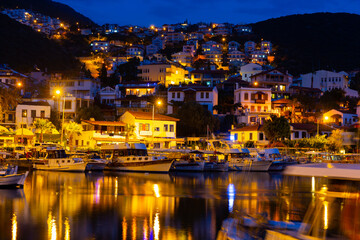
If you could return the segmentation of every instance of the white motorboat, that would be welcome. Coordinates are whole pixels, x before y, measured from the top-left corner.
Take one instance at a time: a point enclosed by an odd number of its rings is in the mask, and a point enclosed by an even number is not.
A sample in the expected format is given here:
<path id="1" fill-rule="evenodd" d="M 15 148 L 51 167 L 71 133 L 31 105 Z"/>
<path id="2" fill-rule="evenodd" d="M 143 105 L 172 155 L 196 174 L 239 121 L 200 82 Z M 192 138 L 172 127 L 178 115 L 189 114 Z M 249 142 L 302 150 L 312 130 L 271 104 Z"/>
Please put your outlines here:
<path id="1" fill-rule="evenodd" d="M 44 157 L 40 157 L 33 165 L 33 168 L 37 170 L 56 171 L 79 172 L 84 172 L 86 167 L 87 163 L 82 160 L 82 158 L 70 158 L 65 152 L 65 150 L 54 149 L 50 148 L 51 149 L 46 149 L 46 152 L 44 152 L 40 155 L 45 155 Z"/>
<path id="2" fill-rule="evenodd" d="M 298 163 L 289 159 L 286 159 L 282 156 L 277 148 L 269 148 L 264 150 L 264 152 L 260 153 L 259 152 L 259 157 L 264 161 L 268 161 L 272 162 L 270 166 L 269 171 L 281 171 L 285 169 L 288 166 L 293 165 Z"/>
<path id="3" fill-rule="evenodd" d="M 240 150 L 238 149 L 231 149 L 231 152 L 229 152 L 229 159 L 228 157 L 229 165 L 229 170 L 242 171 L 268 171 L 272 163 L 271 161 L 264 161 L 255 157 L 250 156 L 250 151 L 245 148 Z"/>
<path id="4" fill-rule="evenodd" d="M 191 151 L 191 152 L 184 154 L 179 158 L 176 159 L 173 163 L 171 170 L 176 171 L 192 171 L 197 172 L 204 171 L 205 164 L 205 160 L 201 157 L 198 155 L 203 153 L 199 151 Z"/>
<path id="5" fill-rule="evenodd" d="M 26 172 L 21 174 L 17 174 L 17 168 L 19 167 L 15 166 L 17 167 L 8 167 L 8 168 L 5 172 L 1 172 L 0 175 L 0 187 L 15 187 L 20 186 L 18 187 L 23 187 L 25 180 L 28 175 L 29 172 L 27 170 Z"/>
<path id="6" fill-rule="evenodd" d="M 148 155 L 146 146 L 142 143 L 120 143 L 122 144 L 105 145 L 101 147 L 101 157 L 109 161 L 105 169 L 109 170 L 122 171 L 147 172 L 169 172 L 171 166 L 173 162 L 173 159 L 169 159 L 165 157 L 159 155 L 151 156 Z"/>

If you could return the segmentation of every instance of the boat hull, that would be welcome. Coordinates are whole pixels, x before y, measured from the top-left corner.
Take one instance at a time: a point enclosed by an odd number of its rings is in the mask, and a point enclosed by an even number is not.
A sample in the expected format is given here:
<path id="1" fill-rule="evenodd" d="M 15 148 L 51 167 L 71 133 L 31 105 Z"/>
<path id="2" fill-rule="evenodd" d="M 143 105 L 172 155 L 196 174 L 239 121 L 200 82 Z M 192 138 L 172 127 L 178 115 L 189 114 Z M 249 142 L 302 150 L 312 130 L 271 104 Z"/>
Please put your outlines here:
<path id="1" fill-rule="evenodd" d="M 193 171 L 195 172 L 204 171 L 205 163 L 206 162 L 186 162 L 176 161 L 173 163 L 173 167 L 172 170 L 175 171 Z"/>
<path id="2" fill-rule="evenodd" d="M 141 162 L 115 162 L 108 164 L 105 168 L 105 170 L 119 171 L 140 172 L 169 172 L 170 169 L 173 162 L 173 160 L 171 159 L 166 159 L 162 160 L 145 161 Z"/>
<path id="3" fill-rule="evenodd" d="M 251 161 L 249 162 L 243 162 L 231 164 L 229 164 L 229 168 L 232 170 L 242 171 L 261 172 L 268 171 L 272 163 L 267 161 Z"/>
<path id="4" fill-rule="evenodd" d="M 83 162 L 81 163 L 73 163 L 75 164 L 53 166 L 45 164 L 34 164 L 33 167 L 36 170 L 55 171 L 75 172 L 85 172 L 86 167 L 87 163 Z"/>
<path id="5" fill-rule="evenodd" d="M 88 162 L 86 166 L 86 171 L 102 171 L 104 170 L 106 165 L 105 163 L 93 162 Z"/>
<path id="6" fill-rule="evenodd" d="M 206 171 L 223 172 L 227 172 L 229 169 L 229 163 L 227 162 L 223 163 L 225 162 L 216 163 L 218 162 L 206 162 L 205 165 L 204 170 Z"/>
<path id="7" fill-rule="evenodd" d="M 20 174 L 16 174 L 1 176 L 0 179 L 0 187 L 14 187 L 18 186 L 22 187 L 24 184 L 26 178 L 29 172 L 27 171 L 26 173 Z"/>

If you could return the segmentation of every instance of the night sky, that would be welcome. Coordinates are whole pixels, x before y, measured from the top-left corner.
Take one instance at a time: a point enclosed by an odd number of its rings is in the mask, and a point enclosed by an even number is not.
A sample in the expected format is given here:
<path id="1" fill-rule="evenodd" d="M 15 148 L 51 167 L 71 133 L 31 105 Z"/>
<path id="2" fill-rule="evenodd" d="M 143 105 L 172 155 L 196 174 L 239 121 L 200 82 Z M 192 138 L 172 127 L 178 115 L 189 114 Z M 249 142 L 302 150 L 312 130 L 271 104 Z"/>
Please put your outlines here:
<path id="1" fill-rule="evenodd" d="M 182 22 L 187 19 L 190 23 L 205 22 L 216 22 L 220 23 L 225 22 L 236 23 L 251 23 L 276 17 L 294 14 L 298 14 L 320 12 L 337 12 L 360 13 L 360 0 L 300 0 L 296 1 L 292 0 L 223 0 L 54 0 L 67 4 L 77 11 L 90 18 L 98 24 L 111 23 L 116 23 L 122 25 L 132 25 L 149 26 L 153 24 L 160 26 L 167 23 L 175 23 Z"/>

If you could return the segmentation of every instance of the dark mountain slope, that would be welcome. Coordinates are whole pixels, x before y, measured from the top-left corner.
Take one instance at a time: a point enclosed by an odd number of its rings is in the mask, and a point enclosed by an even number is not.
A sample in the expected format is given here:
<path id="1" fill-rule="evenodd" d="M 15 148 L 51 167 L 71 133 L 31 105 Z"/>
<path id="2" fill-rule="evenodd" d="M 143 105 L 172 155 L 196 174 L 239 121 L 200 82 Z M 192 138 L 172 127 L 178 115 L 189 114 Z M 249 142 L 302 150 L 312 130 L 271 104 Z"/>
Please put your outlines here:
<path id="1" fill-rule="evenodd" d="M 54 41 L 47 38 L 43 35 L 34 31 L 33 29 L 25 25 L 21 24 L 5 15 L 0 14 L 0 64 L 7 64 L 19 71 L 24 72 L 32 71 L 35 65 L 43 71 L 46 67 L 49 72 L 55 72 L 57 71 L 69 74 L 76 73 L 80 68 L 80 63 L 68 52 L 62 47 Z"/>
<path id="2" fill-rule="evenodd" d="M 26 9 L 41 13 L 48 16 L 55 18 L 59 17 L 62 20 L 68 23 L 72 24 L 76 24 L 77 21 L 81 26 L 86 25 L 93 26 L 96 24 L 92 20 L 77 12 L 73 9 L 67 5 L 49 0 L 0 0 L 0 7 L 7 8 L 16 9 L 14 8 Z"/>
<path id="3" fill-rule="evenodd" d="M 359 42 L 360 36 L 360 15 L 344 13 L 317 13 L 313 14 L 294 15 L 271 19 L 253 24 L 252 26 L 254 31 L 266 40 L 272 41 L 276 48 L 276 64 L 287 69 L 294 74 L 304 73 L 319 69 L 340 70 L 351 70 L 360 66 L 360 46 Z"/>

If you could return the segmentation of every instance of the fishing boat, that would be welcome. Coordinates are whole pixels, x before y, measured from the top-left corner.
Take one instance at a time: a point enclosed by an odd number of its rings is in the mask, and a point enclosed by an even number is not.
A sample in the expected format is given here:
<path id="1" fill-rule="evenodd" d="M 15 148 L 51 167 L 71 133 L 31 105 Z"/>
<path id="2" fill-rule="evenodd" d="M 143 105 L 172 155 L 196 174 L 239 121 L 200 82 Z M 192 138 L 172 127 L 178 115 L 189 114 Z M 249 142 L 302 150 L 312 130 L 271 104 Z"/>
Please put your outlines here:
<path id="1" fill-rule="evenodd" d="M 29 172 L 27 170 L 26 172 L 21 174 L 17 174 L 17 171 L 18 167 L 16 166 L 14 167 L 8 167 L 6 171 L 1 170 L 0 173 L 0 187 L 23 187 L 24 183 Z"/>
<path id="2" fill-rule="evenodd" d="M 199 172 L 204 171 L 205 163 L 204 159 L 198 156 L 192 152 L 189 152 L 194 154 L 192 155 L 185 155 L 183 156 L 179 159 L 177 159 L 174 161 L 171 169 L 174 171 L 192 171 Z"/>
<path id="3" fill-rule="evenodd" d="M 235 212 L 231 213 L 230 217 L 224 220 L 221 228 L 217 236 L 217 240 L 227 240 L 250 239 L 262 239 L 266 236 L 267 230 L 279 230 L 297 231 L 301 226 L 301 222 L 283 221 L 279 221 L 269 220 L 266 214 L 259 214 L 255 216 L 250 215 L 243 212 Z M 277 237 L 272 239 L 278 239 Z"/>
<path id="4" fill-rule="evenodd" d="M 271 171 L 281 171 L 285 169 L 288 166 L 292 165 L 297 164 L 297 162 L 292 160 L 292 159 L 285 158 L 282 156 L 277 148 L 270 148 L 266 149 L 262 152 L 259 153 L 259 156 L 263 162 L 264 161 L 271 162 L 271 164 L 268 170 Z"/>
<path id="5" fill-rule="evenodd" d="M 246 148 L 244 148 L 240 150 L 238 149 L 231 149 L 231 151 L 228 158 L 229 164 L 229 170 L 240 171 L 268 171 L 272 163 L 271 161 L 264 161 L 250 155 L 250 151 Z"/>
<path id="6" fill-rule="evenodd" d="M 206 154 L 204 155 L 205 161 L 204 171 L 226 172 L 229 170 L 229 163 L 225 158 L 223 154 L 219 152 L 215 152 L 211 154 Z"/>
<path id="7" fill-rule="evenodd" d="M 85 161 L 87 163 L 86 167 L 86 171 L 102 171 L 105 169 L 106 165 L 109 162 L 104 159 L 102 159 L 99 155 L 95 154 L 92 154 L 88 156 Z"/>
<path id="8" fill-rule="evenodd" d="M 48 149 L 44 149 L 39 153 L 40 157 L 37 160 L 33 165 L 34 170 L 58 171 L 75 172 L 84 172 L 86 168 L 87 163 L 82 160 L 82 158 L 72 158 L 66 154 L 65 150 L 61 149 L 51 148 L 46 148 Z"/>
<path id="9" fill-rule="evenodd" d="M 109 162 L 105 168 L 107 170 L 123 171 L 146 172 L 169 172 L 171 166 L 174 160 L 159 155 L 149 156 L 145 144 L 141 143 L 121 143 L 119 144 L 105 145 L 101 147 L 101 157 Z"/>

